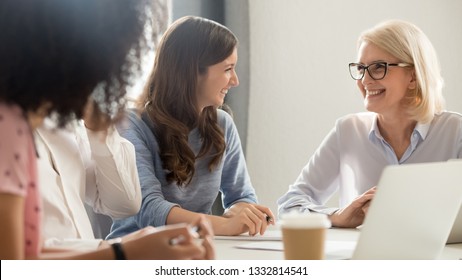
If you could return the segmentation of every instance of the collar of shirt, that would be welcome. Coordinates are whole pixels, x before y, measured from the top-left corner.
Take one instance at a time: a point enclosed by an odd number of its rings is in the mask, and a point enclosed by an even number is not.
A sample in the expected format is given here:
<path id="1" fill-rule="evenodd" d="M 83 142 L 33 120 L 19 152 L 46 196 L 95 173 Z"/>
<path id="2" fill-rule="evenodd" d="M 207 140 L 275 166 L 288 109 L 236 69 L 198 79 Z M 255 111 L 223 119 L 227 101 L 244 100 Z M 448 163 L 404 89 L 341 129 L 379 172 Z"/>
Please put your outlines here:
<path id="1" fill-rule="evenodd" d="M 420 142 L 424 141 L 426 137 L 430 127 L 430 123 L 423 124 L 419 122 L 415 127 L 411 136 L 410 145 L 403 156 L 399 161 L 394 163 L 401 163 L 405 161 L 412 153 Z M 369 139 L 372 143 L 376 145 L 380 145 L 385 148 L 387 155 L 386 155 L 390 160 L 390 157 L 394 158 L 393 162 L 397 161 L 396 156 L 390 146 L 383 137 L 380 132 L 377 121 L 378 121 L 377 115 L 375 115 L 372 124 L 371 128 L 369 132 Z"/>

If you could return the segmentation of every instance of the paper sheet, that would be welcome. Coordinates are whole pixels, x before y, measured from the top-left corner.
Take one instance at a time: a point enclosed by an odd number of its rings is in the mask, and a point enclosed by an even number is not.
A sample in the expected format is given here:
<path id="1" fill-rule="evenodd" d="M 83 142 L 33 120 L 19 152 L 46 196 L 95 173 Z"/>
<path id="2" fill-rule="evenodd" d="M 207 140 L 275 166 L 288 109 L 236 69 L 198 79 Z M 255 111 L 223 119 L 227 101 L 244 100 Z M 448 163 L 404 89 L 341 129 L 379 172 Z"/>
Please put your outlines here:
<path id="1" fill-rule="evenodd" d="M 325 248 L 325 258 L 334 260 L 335 259 L 349 259 L 352 255 L 356 245 L 356 241 L 326 241 Z M 255 242 L 240 244 L 236 245 L 235 248 L 243 249 L 260 250 L 283 251 L 283 241 L 259 241 Z"/>
<path id="2" fill-rule="evenodd" d="M 260 235 L 258 234 L 254 236 L 250 236 L 248 233 L 244 233 L 240 235 L 236 236 L 222 236 L 216 235 L 214 238 L 217 240 L 231 240 L 252 241 L 281 241 L 282 239 L 282 235 L 280 230 L 267 230 L 264 235 Z"/>

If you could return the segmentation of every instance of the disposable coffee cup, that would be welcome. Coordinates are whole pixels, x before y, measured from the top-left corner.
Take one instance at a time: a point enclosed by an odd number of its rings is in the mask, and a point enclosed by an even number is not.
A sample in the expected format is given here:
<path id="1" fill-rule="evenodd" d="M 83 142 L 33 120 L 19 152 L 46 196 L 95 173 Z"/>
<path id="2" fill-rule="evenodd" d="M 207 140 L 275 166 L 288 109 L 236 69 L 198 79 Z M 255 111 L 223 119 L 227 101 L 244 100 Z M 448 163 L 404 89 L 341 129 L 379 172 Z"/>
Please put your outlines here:
<path id="1" fill-rule="evenodd" d="M 285 260 L 319 260 L 324 259 L 324 248 L 326 231 L 331 225 L 330 221 L 326 215 L 315 213 L 296 213 L 292 212 L 282 216 L 280 220 L 280 224 L 282 232 Z"/>

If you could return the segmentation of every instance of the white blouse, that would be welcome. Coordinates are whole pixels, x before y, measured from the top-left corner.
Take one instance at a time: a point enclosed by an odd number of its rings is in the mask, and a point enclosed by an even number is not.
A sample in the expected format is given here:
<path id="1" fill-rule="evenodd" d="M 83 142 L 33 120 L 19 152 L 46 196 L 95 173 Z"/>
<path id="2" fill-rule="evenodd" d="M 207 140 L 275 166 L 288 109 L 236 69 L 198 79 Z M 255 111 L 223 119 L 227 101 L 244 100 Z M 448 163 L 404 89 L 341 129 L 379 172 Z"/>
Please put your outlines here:
<path id="1" fill-rule="evenodd" d="M 44 242 L 44 246 L 50 248 L 69 248 L 85 250 L 97 248 L 101 241 L 95 239 L 89 217 L 85 209 L 85 203 L 93 208 L 96 213 L 101 213 L 116 218 L 123 218 L 136 214 L 139 210 L 141 203 L 141 190 L 136 165 L 134 146 L 118 134 L 117 130 L 111 128 L 106 132 L 94 132 L 84 128 L 83 121 L 71 128 L 61 129 L 54 129 L 51 120 L 47 120 L 36 132 L 35 139 L 39 156 L 38 163 L 38 171 L 44 210 L 42 223 Z"/>

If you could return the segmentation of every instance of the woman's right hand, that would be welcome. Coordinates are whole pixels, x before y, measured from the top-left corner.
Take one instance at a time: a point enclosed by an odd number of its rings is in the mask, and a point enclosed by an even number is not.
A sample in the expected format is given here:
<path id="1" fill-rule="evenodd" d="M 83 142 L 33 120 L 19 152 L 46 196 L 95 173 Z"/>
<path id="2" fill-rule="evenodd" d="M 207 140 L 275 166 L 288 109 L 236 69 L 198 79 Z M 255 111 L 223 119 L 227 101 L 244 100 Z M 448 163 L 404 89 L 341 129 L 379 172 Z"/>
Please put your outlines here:
<path id="1" fill-rule="evenodd" d="M 270 208 L 256 204 L 241 202 L 235 204 L 226 211 L 223 216 L 225 218 L 222 222 L 221 229 L 221 234 L 226 235 L 238 235 L 247 232 L 252 236 L 258 234 L 263 235 L 265 232 L 269 224 L 275 224 L 275 217 Z"/>
<path id="2" fill-rule="evenodd" d="M 203 215 L 196 222 L 189 225 L 183 224 L 171 225 L 157 228 L 151 227 L 147 227 L 126 236 L 122 238 L 122 243 L 127 259 L 215 259 L 215 252 L 212 239 L 213 235 L 210 226 Z M 197 233 L 193 228 L 199 229 Z M 173 244 L 172 240 L 176 240 Z M 202 240 L 198 239 L 200 236 Z"/>
<path id="3" fill-rule="evenodd" d="M 362 224 L 366 215 L 370 202 L 373 198 L 376 191 L 376 187 L 373 187 L 358 197 L 354 200 L 347 206 L 339 210 L 330 216 L 332 226 L 339 227 L 350 228 L 354 228 Z"/>

